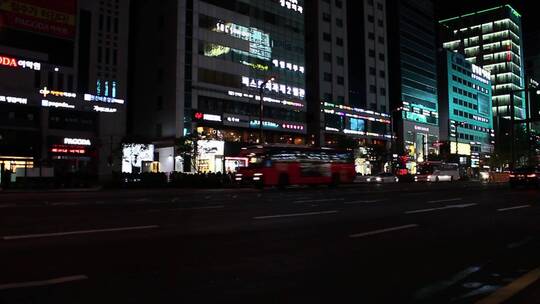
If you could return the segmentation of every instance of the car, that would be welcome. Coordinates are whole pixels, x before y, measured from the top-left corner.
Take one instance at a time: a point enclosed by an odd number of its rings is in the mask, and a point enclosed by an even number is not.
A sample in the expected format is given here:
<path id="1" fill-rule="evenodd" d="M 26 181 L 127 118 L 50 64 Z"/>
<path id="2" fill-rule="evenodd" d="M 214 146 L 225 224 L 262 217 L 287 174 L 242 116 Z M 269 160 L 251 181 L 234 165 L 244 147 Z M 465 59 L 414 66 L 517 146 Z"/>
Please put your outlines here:
<path id="1" fill-rule="evenodd" d="M 381 173 L 374 176 L 369 177 L 367 180 L 368 182 L 373 183 L 395 183 L 399 182 L 399 178 L 393 174 L 391 173 Z"/>
<path id="2" fill-rule="evenodd" d="M 417 174 L 415 175 L 414 176 L 414 181 L 417 182 L 427 182 L 428 180 L 429 174 Z"/>
<path id="3" fill-rule="evenodd" d="M 440 167 L 433 171 L 433 173 L 428 175 L 427 177 L 427 181 L 429 182 L 452 181 L 456 181 L 460 179 L 459 167 L 458 164 L 450 163 L 445 163 L 440 166 Z"/>
<path id="4" fill-rule="evenodd" d="M 510 172 L 509 177 L 509 183 L 511 187 L 524 186 L 536 186 L 536 187 L 540 186 L 540 171 L 538 167 L 520 167 Z"/>
<path id="5" fill-rule="evenodd" d="M 373 176 L 367 175 L 363 175 L 357 174 L 355 179 L 354 182 L 357 183 L 366 183 L 370 182 L 371 178 L 373 178 Z"/>

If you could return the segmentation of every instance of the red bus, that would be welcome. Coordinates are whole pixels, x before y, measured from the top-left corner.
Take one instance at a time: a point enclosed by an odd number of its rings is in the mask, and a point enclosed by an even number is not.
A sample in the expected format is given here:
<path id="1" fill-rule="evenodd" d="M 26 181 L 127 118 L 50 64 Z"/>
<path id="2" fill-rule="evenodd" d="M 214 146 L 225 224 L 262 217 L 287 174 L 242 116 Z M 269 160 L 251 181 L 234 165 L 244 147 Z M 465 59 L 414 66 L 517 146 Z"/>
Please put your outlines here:
<path id="1" fill-rule="evenodd" d="M 353 156 L 352 152 L 342 151 L 326 148 L 314 148 L 306 146 L 290 145 L 266 145 L 247 147 L 242 149 L 241 156 L 249 159 L 248 166 L 239 169 L 235 177 L 237 183 L 252 184 L 259 187 L 270 186 L 278 186 L 283 187 L 289 185 L 314 185 L 321 184 L 336 185 L 342 183 L 352 183 L 356 176 Z"/>

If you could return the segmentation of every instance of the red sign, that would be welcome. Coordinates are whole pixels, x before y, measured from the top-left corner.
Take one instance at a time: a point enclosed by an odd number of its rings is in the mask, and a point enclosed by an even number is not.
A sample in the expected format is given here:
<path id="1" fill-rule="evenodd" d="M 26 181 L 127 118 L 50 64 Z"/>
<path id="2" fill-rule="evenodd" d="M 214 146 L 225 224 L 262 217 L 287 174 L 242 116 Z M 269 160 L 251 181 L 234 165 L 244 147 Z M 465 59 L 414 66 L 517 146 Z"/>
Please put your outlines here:
<path id="1" fill-rule="evenodd" d="M 6 57 L 4 56 L 0 56 L 0 65 L 8 66 L 13 67 L 18 67 L 18 66 L 17 62 L 15 58 Z"/>
<path id="2" fill-rule="evenodd" d="M 51 153 L 60 154 L 82 155 L 87 153 L 87 149 L 80 147 L 72 147 L 64 145 L 53 145 L 53 146 L 50 150 Z"/>
<path id="3" fill-rule="evenodd" d="M 195 118 L 195 119 L 199 120 L 203 119 L 204 115 L 203 113 L 197 112 L 197 114 L 196 112 L 194 116 Z"/>
<path id="4" fill-rule="evenodd" d="M 76 30 L 76 14 L 77 4 L 76 0 L 2 0 L 0 3 L 0 25 L 19 30 L 24 30 L 57 37 L 67 39 L 74 39 Z"/>

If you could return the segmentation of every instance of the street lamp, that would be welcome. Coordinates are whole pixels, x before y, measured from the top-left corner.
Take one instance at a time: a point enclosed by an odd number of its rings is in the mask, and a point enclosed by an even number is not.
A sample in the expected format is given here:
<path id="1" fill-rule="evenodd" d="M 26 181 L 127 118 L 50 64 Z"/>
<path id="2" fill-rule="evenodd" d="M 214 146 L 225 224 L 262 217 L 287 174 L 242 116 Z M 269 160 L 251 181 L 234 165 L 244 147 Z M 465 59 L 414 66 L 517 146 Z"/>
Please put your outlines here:
<path id="1" fill-rule="evenodd" d="M 263 112 L 264 108 L 263 99 L 264 88 L 268 82 L 272 82 L 276 80 L 274 76 L 272 76 L 260 84 L 259 89 L 260 105 L 259 126 L 260 134 L 259 138 L 260 144 L 264 144 L 263 135 L 264 137 L 263 128 Z"/>

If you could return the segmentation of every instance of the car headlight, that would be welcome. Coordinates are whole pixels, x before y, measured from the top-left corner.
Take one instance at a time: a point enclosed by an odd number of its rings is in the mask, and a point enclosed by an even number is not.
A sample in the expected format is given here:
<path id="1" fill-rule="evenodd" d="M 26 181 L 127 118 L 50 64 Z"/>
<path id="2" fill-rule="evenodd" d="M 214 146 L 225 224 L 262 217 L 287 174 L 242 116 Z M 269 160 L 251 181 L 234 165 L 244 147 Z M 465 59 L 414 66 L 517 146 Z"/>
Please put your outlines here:
<path id="1" fill-rule="evenodd" d="M 536 174 L 531 174 L 527 175 L 528 178 L 532 178 L 536 177 Z"/>
<path id="2" fill-rule="evenodd" d="M 382 178 L 378 177 L 376 179 L 377 183 L 378 182 L 382 181 Z"/>

